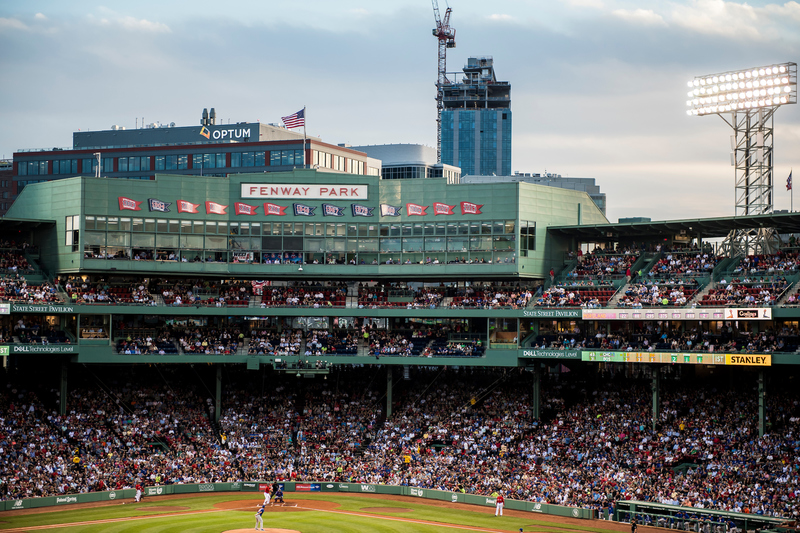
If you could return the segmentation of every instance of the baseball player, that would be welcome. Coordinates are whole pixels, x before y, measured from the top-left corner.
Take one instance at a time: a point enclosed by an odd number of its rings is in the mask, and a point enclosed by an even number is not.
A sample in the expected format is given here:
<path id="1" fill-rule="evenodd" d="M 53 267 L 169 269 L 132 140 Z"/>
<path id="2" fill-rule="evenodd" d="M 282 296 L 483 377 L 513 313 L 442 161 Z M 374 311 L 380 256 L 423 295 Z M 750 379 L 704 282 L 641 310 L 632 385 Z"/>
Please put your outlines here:
<path id="1" fill-rule="evenodd" d="M 284 504 L 283 491 L 279 486 L 278 488 L 273 499 L 273 502 L 276 503 L 280 502 L 283 506 Z"/>
<path id="2" fill-rule="evenodd" d="M 270 504 L 271 497 L 270 490 L 269 486 L 267 486 L 264 491 L 264 501 L 262 505 L 266 506 L 266 505 Z"/>
<path id="3" fill-rule="evenodd" d="M 496 509 L 495 516 L 503 516 L 504 498 L 502 492 L 499 492 L 496 498 Z"/>
<path id="4" fill-rule="evenodd" d="M 141 501 L 142 493 L 142 487 L 138 482 L 135 486 L 136 492 L 135 496 L 135 500 L 137 503 Z"/>
<path id="5" fill-rule="evenodd" d="M 258 510 L 254 515 L 256 519 L 255 530 L 264 530 L 263 525 L 263 520 L 262 516 L 264 512 L 265 508 L 264 504 L 260 505 Z"/>

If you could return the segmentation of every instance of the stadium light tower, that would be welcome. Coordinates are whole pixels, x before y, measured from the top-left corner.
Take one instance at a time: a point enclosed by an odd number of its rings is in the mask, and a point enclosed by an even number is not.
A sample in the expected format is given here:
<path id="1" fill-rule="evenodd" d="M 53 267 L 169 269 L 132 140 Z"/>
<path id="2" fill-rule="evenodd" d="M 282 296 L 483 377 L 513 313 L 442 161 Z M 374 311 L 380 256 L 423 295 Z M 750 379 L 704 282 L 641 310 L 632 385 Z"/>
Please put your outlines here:
<path id="1" fill-rule="evenodd" d="M 735 168 L 735 216 L 741 216 L 769 214 L 773 212 L 773 142 L 774 136 L 773 121 L 774 113 L 780 106 L 797 103 L 797 63 L 782 63 L 762 67 L 746 69 L 696 77 L 688 83 L 687 116 L 719 115 L 733 130 L 731 163 Z M 769 253 L 774 234 L 771 230 L 752 229 L 730 232 L 726 243 L 739 253 Z"/>

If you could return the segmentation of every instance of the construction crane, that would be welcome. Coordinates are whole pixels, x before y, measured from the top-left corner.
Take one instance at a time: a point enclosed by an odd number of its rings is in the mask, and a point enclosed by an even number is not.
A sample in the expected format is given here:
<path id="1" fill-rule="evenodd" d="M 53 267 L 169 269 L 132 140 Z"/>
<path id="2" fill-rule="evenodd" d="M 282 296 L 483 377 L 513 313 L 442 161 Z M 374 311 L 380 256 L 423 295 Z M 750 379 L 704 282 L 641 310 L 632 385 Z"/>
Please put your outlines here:
<path id="1" fill-rule="evenodd" d="M 450 82 L 446 76 L 446 52 L 447 48 L 455 48 L 455 29 L 450 27 L 449 22 L 452 9 L 448 6 L 445 12 L 444 18 L 441 18 L 438 4 L 438 0 L 432 0 L 432 4 L 435 16 L 436 26 L 432 31 L 433 35 L 438 38 L 438 62 L 437 95 L 437 162 L 441 164 L 441 117 L 444 106 L 443 101 L 443 94 L 444 86 Z"/>

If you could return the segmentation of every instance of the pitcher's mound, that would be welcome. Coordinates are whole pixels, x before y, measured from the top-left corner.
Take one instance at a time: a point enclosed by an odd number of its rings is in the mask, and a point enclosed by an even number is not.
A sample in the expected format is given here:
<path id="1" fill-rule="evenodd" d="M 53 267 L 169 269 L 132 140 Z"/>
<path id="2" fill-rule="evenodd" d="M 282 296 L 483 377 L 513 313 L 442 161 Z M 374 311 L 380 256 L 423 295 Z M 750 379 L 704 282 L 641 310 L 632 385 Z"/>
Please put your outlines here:
<path id="1" fill-rule="evenodd" d="M 292 530 L 276 528 L 264 528 L 265 533 L 302 533 L 296 530 Z M 250 533 L 256 530 L 253 528 L 248 528 L 246 529 L 241 529 L 227 530 L 222 533 Z"/>

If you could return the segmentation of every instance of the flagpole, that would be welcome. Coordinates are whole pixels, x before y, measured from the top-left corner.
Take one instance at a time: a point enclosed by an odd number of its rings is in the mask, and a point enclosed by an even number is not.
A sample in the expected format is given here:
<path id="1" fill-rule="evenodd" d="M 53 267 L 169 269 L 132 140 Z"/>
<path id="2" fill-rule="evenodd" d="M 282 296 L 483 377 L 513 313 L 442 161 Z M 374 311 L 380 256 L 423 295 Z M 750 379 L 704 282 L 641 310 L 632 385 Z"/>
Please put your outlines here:
<path id="1" fill-rule="evenodd" d="M 306 106 L 304 106 L 303 111 L 303 125 L 304 129 L 303 150 L 303 167 L 305 170 L 306 166 Z"/>

